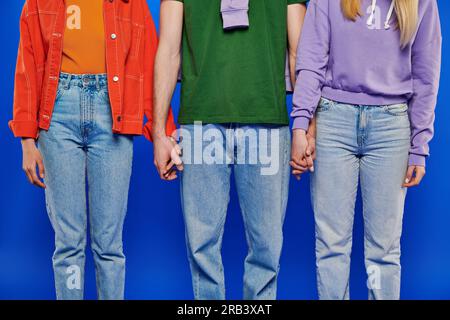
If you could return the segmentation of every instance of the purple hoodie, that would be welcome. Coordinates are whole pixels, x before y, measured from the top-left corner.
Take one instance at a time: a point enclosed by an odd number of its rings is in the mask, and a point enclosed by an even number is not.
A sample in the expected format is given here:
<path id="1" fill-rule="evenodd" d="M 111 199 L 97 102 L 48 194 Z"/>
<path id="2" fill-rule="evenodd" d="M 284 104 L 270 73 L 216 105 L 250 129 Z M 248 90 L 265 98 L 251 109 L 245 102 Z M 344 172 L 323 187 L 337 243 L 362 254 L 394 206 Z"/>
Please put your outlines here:
<path id="1" fill-rule="evenodd" d="M 360 105 L 387 105 L 408 102 L 412 136 L 409 165 L 425 165 L 425 158 L 429 155 L 429 142 L 433 136 L 434 114 L 439 84 L 442 40 L 438 8 L 436 0 L 419 0 L 419 19 L 418 28 L 412 40 L 404 49 L 400 48 L 400 36 L 396 23 L 391 0 L 378 0 L 373 8 L 371 0 L 361 0 L 363 16 L 353 22 L 345 19 L 341 11 L 340 0 L 312 0 L 309 5 L 298 51 L 298 58 L 296 68 L 298 75 L 293 100 L 293 111 L 291 115 L 294 119 L 293 128 L 307 130 L 321 96 L 339 102 Z"/>
<path id="2" fill-rule="evenodd" d="M 249 27 L 249 19 L 248 15 L 249 5 L 249 0 L 221 0 L 221 12 L 223 20 L 223 28 L 226 30 L 242 28 L 246 28 Z"/>

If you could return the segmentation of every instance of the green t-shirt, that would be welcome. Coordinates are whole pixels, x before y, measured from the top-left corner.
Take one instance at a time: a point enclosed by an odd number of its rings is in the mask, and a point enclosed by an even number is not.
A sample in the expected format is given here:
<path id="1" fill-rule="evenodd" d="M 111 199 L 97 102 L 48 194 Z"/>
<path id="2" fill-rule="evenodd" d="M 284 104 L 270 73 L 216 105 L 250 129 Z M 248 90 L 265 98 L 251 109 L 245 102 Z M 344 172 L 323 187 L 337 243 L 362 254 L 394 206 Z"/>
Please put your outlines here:
<path id="1" fill-rule="evenodd" d="M 287 114 L 285 73 L 287 41 L 287 5 L 306 2 L 306 0 L 250 0 L 249 14 L 250 28 L 242 30 L 224 31 L 220 12 L 221 0 L 178 0 L 184 3 L 184 25 L 182 45 L 182 85 L 180 114 L 178 121 L 182 124 L 190 124 L 197 120 L 206 123 L 237 123 L 276 124 L 285 125 L 289 123 Z"/>

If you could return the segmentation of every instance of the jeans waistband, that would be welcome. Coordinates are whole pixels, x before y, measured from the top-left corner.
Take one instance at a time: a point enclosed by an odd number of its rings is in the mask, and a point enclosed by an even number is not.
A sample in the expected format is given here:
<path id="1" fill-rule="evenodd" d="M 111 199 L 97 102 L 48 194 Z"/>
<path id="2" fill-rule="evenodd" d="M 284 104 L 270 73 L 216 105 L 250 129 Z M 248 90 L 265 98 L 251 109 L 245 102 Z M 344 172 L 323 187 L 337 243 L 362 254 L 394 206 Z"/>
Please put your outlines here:
<path id="1" fill-rule="evenodd" d="M 102 89 L 107 88 L 107 74 L 72 74 L 61 72 L 59 77 L 60 85 L 63 85 L 67 90 L 70 86 L 89 87 L 95 87 L 99 90 Z"/>

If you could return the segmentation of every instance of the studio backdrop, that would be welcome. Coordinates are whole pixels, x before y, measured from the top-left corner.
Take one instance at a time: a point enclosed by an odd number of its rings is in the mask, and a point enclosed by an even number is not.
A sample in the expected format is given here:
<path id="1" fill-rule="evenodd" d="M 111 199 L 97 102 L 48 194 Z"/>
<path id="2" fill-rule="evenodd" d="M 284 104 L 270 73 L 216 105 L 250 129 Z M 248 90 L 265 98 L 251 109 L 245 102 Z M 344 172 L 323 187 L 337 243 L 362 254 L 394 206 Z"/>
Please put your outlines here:
<path id="1" fill-rule="evenodd" d="M 14 138 L 7 125 L 12 116 L 14 75 L 19 33 L 18 26 L 23 0 L 9 0 L 0 2 L 2 39 L 0 54 L 0 282 L 0 299 L 55 299 L 51 258 L 54 250 L 54 236 L 45 208 L 44 192 L 30 185 L 21 169 L 22 158 L 20 141 Z M 168 183 L 160 180 L 153 165 L 152 145 L 143 138 L 136 138 L 128 211 L 124 231 L 124 245 L 127 258 L 126 299 L 193 299 L 189 267 L 186 255 L 183 220 L 180 206 L 178 181 Z M 436 116 L 436 135 L 431 144 L 432 155 L 427 164 L 427 175 L 420 187 L 408 191 L 402 242 L 402 299 L 450 299 L 450 37 L 450 1 L 439 0 L 444 39 L 442 76 Z M 285 227 L 285 239 L 279 281 L 278 296 L 282 299 L 317 299 L 315 268 L 314 225 L 309 192 L 309 179 L 306 175 L 301 181 L 291 180 L 289 202 Z M 242 299 L 244 259 L 247 249 L 243 225 L 236 194 L 233 187 L 224 237 L 223 253 L 228 299 Z M 363 255 L 363 232 L 361 204 L 358 200 L 355 224 L 351 277 L 351 294 L 353 299 L 367 299 L 367 291 Z M 96 299 L 94 269 L 91 252 L 87 250 L 86 298 Z M 155 22 L 159 20 L 159 0 L 148 0 Z M 172 102 L 176 114 L 179 108 L 179 87 Z M 291 108 L 291 97 L 287 96 L 288 104 Z"/>

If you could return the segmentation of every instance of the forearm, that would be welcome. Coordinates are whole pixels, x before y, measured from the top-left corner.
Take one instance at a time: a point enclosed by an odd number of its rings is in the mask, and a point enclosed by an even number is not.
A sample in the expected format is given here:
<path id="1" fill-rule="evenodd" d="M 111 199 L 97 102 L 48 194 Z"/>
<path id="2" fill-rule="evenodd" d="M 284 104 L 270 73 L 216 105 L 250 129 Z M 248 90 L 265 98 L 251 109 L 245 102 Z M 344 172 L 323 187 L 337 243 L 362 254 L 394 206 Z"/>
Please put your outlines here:
<path id="1" fill-rule="evenodd" d="M 154 97 L 153 120 L 153 130 L 152 135 L 155 137 L 165 135 L 166 123 L 170 107 L 170 103 L 177 83 L 178 73 L 180 66 L 180 52 L 172 53 L 163 46 L 158 47 L 155 63 Z"/>
<path id="2" fill-rule="evenodd" d="M 296 72 L 297 50 L 298 46 L 306 13 L 306 6 L 303 4 L 297 4 L 288 6 L 288 49 L 289 61 L 290 77 L 293 88 L 295 86 L 296 76 Z"/>
<path id="3" fill-rule="evenodd" d="M 328 14 L 323 8 L 319 8 L 319 2 L 313 2 L 308 7 L 297 52 L 296 72 L 297 76 L 293 99 L 293 110 L 291 114 L 293 121 L 293 129 L 299 129 L 308 130 L 309 124 L 314 115 L 317 106 L 320 100 L 322 88 L 325 79 L 329 58 L 330 31 L 328 21 Z"/>
<path id="4" fill-rule="evenodd" d="M 153 138 L 166 135 L 166 121 L 169 113 L 171 100 L 177 83 L 180 66 L 181 58 L 180 54 L 183 23 L 184 8 L 182 3 L 178 1 L 162 0 L 160 8 L 160 39 L 155 59 L 154 74 L 153 118 L 152 134 Z"/>

